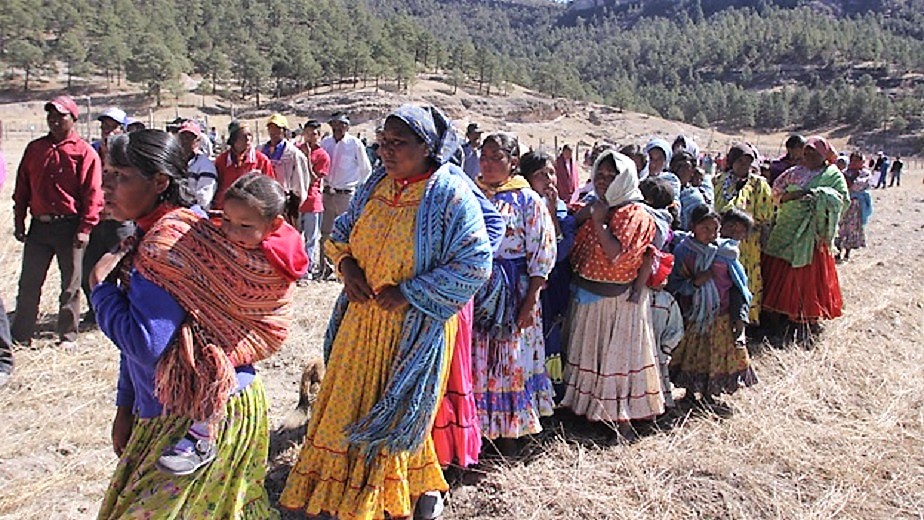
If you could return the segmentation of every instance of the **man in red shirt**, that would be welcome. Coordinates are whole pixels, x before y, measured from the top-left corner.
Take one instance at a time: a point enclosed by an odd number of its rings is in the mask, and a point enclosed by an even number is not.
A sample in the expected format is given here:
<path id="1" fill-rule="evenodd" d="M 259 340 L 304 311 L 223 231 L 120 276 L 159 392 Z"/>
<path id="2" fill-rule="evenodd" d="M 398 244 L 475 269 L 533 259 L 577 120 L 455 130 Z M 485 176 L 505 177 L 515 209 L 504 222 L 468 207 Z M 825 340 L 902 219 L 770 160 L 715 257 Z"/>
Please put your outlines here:
<path id="1" fill-rule="evenodd" d="M 101 160 L 89 144 L 82 140 L 74 129 L 78 114 L 77 104 L 69 96 L 58 96 L 44 106 L 50 133 L 28 144 L 19 167 L 14 192 L 15 238 L 25 244 L 15 313 L 11 333 L 15 341 L 28 345 L 34 333 L 43 283 L 52 259 L 56 257 L 61 276 L 61 285 L 57 329 L 60 345 L 67 347 L 75 347 L 79 315 L 79 294 L 81 282 L 81 263 L 91 230 L 98 222 L 103 202 L 101 186 Z M 27 234 L 25 225 L 27 211 L 33 217 Z"/>
<path id="2" fill-rule="evenodd" d="M 315 266 L 319 265 L 320 255 L 318 249 L 318 244 L 320 237 L 320 222 L 323 212 L 323 198 L 321 192 L 321 180 L 329 174 L 330 162 L 329 154 L 319 145 L 321 123 L 315 120 L 310 120 L 304 124 L 303 137 L 304 142 L 300 147 L 301 151 L 309 158 L 309 172 L 310 180 L 305 201 L 300 208 L 300 223 L 305 243 L 306 252 L 311 266 L 311 271 L 316 271 Z"/>
<path id="3" fill-rule="evenodd" d="M 258 171 L 276 180 L 276 176 L 271 162 L 268 157 L 254 148 L 252 131 L 247 124 L 234 119 L 229 125 L 228 149 L 215 158 L 215 167 L 217 171 L 217 189 L 210 209 L 222 209 L 225 193 L 232 183 L 244 175 L 254 171 Z"/>

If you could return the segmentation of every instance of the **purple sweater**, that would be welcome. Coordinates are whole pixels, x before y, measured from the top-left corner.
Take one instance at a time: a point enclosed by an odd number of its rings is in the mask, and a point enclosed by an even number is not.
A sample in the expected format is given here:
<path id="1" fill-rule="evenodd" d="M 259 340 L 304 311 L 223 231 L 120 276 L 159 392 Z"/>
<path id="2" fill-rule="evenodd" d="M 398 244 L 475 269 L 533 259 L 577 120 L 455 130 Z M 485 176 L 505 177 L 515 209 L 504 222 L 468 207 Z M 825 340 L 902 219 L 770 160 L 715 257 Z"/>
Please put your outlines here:
<path id="1" fill-rule="evenodd" d="M 160 357 L 173 340 L 186 315 L 185 311 L 169 293 L 134 270 L 131 274 L 128 294 L 112 283 L 101 283 L 92 290 L 91 298 L 100 330 L 115 343 L 121 352 L 116 406 L 131 406 L 135 414 L 142 419 L 160 416 L 164 408 L 154 395 L 155 370 Z M 238 392 L 246 387 L 255 377 L 255 371 L 252 365 L 237 367 Z"/>

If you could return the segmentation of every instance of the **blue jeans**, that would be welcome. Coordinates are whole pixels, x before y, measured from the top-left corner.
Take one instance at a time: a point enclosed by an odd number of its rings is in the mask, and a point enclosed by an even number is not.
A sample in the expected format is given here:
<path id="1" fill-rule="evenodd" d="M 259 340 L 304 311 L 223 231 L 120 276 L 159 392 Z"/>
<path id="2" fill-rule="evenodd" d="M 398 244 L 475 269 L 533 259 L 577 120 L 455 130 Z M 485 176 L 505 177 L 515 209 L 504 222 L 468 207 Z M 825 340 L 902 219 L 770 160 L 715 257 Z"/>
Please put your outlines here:
<path id="1" fill-rule="evenodd" d="M 319 241 L 321 234 L 320 226 L 322 213 L 318 212 L 300 213 L 300 225 L 305 243 L 305 250 L 309 260 L 309 272 L 315 271 L 315 266 L 319 265 Z"/>

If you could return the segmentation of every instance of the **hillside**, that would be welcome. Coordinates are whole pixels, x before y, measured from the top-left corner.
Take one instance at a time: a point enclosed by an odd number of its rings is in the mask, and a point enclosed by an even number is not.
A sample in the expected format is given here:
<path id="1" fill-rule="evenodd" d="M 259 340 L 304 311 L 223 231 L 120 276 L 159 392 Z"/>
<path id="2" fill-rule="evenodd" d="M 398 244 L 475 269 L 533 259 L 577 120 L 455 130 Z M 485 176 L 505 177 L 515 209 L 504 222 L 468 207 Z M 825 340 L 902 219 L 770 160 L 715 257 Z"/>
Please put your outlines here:
<path id="1" fill-rule="evenodd" d="M 453 86 L 476 85 L 478 95 L 492 96 L 516 83 L 552 97 L 588 101 L 734 133 L 744 130 L 776 131 L 842 128 L 870 144 L 900 139 L 909 150 L 924 149 L 924 0 L 879 0 L 872 2 L 821 0 L 694 0 L 668 1 L 584 0 L 567 5 L 545 0 L 307 0 L 252 2 L 245 0 L 96 0 L 50 0 L 34 6 L 25 0 L 9 0 L 9 8 L 0 13 L 0 59 L 5 65 L 6 90 L 45 88 L 61 74 L 70 90 L 79 90 L 101 76 L 115 89 L 125 80 L 141 85 L 158 107 L 186 94 L 184 74 L 204 78 L 195 93 L 218 96 L 225 104 L 254 105 L 304 92 L 365 88 L 388 84 L 405 91 L 418 74 L 441 74 Z M 92 21 L 79 14 L 95 12 Z"/>

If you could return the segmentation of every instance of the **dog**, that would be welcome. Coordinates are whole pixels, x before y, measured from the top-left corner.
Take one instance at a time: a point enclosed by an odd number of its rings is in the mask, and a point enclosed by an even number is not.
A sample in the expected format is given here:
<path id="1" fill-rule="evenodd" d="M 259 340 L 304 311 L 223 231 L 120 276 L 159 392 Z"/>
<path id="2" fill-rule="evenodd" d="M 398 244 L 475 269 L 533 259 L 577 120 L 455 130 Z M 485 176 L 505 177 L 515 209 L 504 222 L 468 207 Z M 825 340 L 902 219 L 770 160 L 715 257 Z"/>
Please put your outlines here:
<path id="1" fill-rule="evenodd" d="M 299 400 L 295 410 L 290 413 L 284 421 L 284 428 L 289 429 L 294 429 L 299 428 L 305 425 L 311 416 L 311 409 L 318 395 L 326 370 L 323 360 L 319 359 L 312 359 L 306 365 L 303 371 L 299 391 Z"/>

